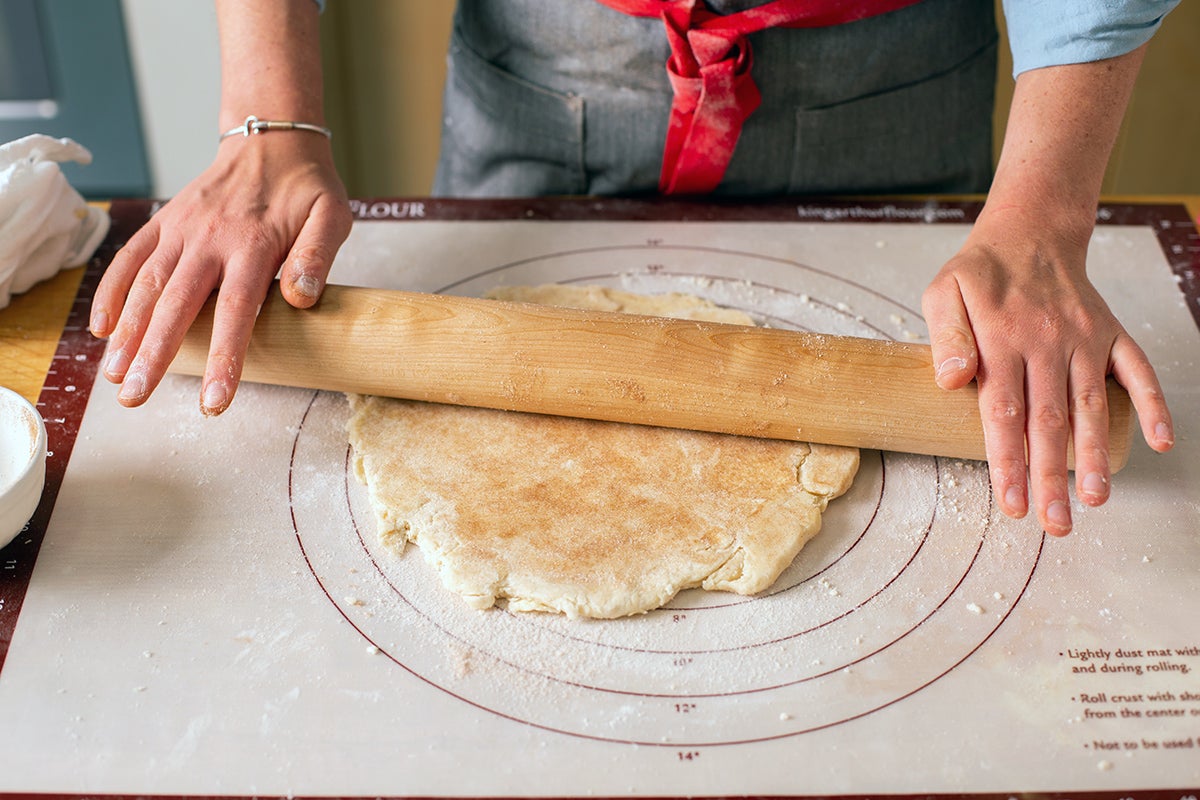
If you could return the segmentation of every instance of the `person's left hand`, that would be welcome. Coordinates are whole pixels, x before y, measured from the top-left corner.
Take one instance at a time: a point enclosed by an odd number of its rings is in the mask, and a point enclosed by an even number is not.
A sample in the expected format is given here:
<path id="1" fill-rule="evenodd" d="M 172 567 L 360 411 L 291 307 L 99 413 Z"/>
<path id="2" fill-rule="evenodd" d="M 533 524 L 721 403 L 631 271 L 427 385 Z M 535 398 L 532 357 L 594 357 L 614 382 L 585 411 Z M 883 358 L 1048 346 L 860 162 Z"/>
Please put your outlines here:
<path id="1" fill-rule="evenodd" d="M 1087 234 L 1057 235 L 1035 220 L 1016 219 L 1020 212 L 990 213 L 985 209 L 961 250 L 941 270 L 924 293 L 922 307 L 929 327 L 937 382 L 944 389 L 958 389 L 976 379 L 993 492 L 1001 510 L 1015 519 L 1026 515 L 1031 500 L 1043 529 L 1051 535 L 1064 536 L 1072 529 L 1067 466 L 1068 447 L 1073 437 L 1076 495 L 1086 505 L 1099 506 L 1110 497 L 1110 478 L 1106 376 L 1110 374 L 1130 393 L 1147 443 L 1159 453 L 1171 448 L 1174 436 L 1170 415 L 1158 380 L 1146 355 L 1117 320 L 1085 274 Z"/>

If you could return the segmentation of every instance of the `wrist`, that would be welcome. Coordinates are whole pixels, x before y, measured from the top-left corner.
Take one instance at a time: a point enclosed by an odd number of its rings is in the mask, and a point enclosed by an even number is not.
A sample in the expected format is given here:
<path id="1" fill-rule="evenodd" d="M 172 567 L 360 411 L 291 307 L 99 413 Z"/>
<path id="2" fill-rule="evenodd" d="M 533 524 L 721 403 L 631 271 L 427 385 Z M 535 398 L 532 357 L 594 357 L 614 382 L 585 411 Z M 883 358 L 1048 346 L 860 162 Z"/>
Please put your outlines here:
<path id="1" fill-rule="evenodd" d="M 1098 199 L 1096 195 L 1075 196 L 1064 192 L 1040 192 L 1033 188 L 1022 187 L 1023 191 L 1011 192 L 993 189 L 989 194 L 972 231 L 972 236 L 985 233 L 994 238 L 998 236 L 1005 240 L 1023 240 L 1031 246 L 1044 247 L 1086 249 L 1094 229 Z"/>
<path id="2" fill-rule="evenodd" d="M 242 175 L 244 180 L 271 181 L 285 174 L 304 174 L 314 171 L 336 173 L 330 140 L 324 136 L 301 130 L 279 131 L 248 136 L 235 135 L 219 140 L 215 162 L 221 165 L 220 170 Z"/>

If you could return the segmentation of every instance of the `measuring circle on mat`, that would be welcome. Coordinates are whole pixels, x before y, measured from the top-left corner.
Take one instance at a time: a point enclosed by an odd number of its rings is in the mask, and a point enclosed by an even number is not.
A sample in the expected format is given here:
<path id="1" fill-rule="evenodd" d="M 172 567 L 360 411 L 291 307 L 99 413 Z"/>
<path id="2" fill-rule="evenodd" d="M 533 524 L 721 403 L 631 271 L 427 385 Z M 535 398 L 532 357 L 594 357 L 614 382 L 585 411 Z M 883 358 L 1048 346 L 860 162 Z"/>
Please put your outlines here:
<path id="1" fill-rule="evenodd" d="M 378 543 L 367 492 L 353 476 L 345 435 L 348 407 L 342 395 L 315 393 L 298 426 L 289 480 L 293 521 L 304 556 L 324 592 L 370 648 L 409 674 L 475 706 L 521 723 L 584 738 L 674 747 L 730 744 L 797 735 L 856 719 L 904 699 L 949 672 L 983 644 L 1016 606 L 1037 564 L 1043 538 L 1000 514 L 992 505 L 986 467 L 974 462 L 866 451 L 852 490 L 829 506 L 822 529 L 769 591 L 753 598 L 690 590 L 664 608 L 642 616 L 610 621 L 572 620 L 555 615 L 476 611 L 445 587 L 414 545 L 399 556 Z M 595 283 L 643 293 L 674 291 L 703 296 L 774 326 L 880 338 L 907 334 L 915 313 L 872 290 L 796 263 L 739 252 L 657 244 L 565 251 L 486 270 L 441 289 L 475 296 L 493 287 L 546 282 Z"/>

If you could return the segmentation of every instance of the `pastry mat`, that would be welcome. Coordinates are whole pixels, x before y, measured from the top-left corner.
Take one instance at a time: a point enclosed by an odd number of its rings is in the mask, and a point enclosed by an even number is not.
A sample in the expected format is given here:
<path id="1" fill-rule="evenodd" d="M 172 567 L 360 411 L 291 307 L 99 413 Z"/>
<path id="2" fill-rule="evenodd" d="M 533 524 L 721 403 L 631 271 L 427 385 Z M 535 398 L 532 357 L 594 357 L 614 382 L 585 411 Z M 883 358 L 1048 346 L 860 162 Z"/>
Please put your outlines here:
<path id="1" fill-rule="evenodd" d="M 201 418 L 196 380 L 170 376 L 144 409 L 121 409 L 111 386 L 95 377 L 102 347 L 85 333 L 87 304 L 103 264 L 152 209 L 148 203 L 120 202 L 110 240 L 85 277 L 41 400 L 52 448 L 45 501 L 24 535 L 3 551 L 0 575 L 0 794 L 170 796 L 435 796 L 990 795 L 1036 793 L 1059 797 L 1194 798 L 1200 785 L 1200 445 L 1196 442 L 1200 239 L 1182 206 L 1103 206 L 1088 263 L 1094 281 L 1156 364 L 1178 423 L 1178 447 L 1165 457 L 1138 445 L 1103 509 L 1076 507 L 1077 531 L 1064 541 L 1045 538 L 1033 520 L 1009 521 L 992 506 L 983 464 L 867 451 L 853 489 L 830 506 L 822 531 L 768 593 L 755 598 L 687 592 L 662 611 L 606 623 L 472 610 L 447 593 L 415 547 L 398 559 L 376 544 L 366 491 L 353 479 L 343 427 L 348 409 L 341 395 L 247 384 L 225 416 Z M 703 295 L 775 326 L 924 342 L 920 290 L 962 242 L 979 207 L 970 203 L 700 205 L 609 200 L 449 201 L 355 200 L 356 224 L 330 278 L 335 282 L 475 295 L 497 285 L 555 281 Z"/>

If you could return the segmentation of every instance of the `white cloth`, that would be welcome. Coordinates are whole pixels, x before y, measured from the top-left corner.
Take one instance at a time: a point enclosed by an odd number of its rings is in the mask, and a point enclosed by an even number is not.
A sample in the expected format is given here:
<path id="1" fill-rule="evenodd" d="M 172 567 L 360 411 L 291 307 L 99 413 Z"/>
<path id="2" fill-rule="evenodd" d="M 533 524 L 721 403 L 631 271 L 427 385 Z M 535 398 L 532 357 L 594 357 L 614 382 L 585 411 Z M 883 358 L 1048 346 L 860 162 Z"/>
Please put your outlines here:
<path id="1" fill-rule="evenodd" d="M 68 138 L 58 139 L 38 133 L 0 145 L 0 308 L 7 306 L 13 294 L 24 292 L 40 281 L 50 278 L 62 269 L 83 263 L 90 257 L 108 231 L 110 220 L 105 210 L 87 205 L 80 194 L 71 187 L 58 165 L 65 161 L 91 163 L 91 152 Z"/>

